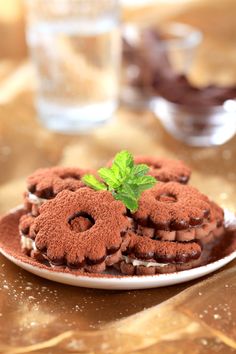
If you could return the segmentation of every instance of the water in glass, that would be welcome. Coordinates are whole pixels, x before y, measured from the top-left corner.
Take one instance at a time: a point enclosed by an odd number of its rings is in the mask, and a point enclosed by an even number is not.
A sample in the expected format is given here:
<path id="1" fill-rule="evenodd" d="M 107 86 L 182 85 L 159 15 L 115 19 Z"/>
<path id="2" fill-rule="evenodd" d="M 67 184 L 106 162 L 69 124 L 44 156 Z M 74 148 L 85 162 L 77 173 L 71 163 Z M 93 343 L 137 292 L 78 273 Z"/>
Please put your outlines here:
<path id="1" fill-rule="evenodd" d="M 39 21 L 29 26 L 27 38 L 32 58 L 36 68 L 38 81 L 37 105 L 40 117 L 48 127 L 54 130 L 71 132 L 87 130 L 92 127 L 102 123 L 111 117 L 116 108 L 118 93 L 118 73 L 120 61 L 120 39 L 117 21 L 111 18 L 105 17 L 92 22 L 76 20 Z"/>

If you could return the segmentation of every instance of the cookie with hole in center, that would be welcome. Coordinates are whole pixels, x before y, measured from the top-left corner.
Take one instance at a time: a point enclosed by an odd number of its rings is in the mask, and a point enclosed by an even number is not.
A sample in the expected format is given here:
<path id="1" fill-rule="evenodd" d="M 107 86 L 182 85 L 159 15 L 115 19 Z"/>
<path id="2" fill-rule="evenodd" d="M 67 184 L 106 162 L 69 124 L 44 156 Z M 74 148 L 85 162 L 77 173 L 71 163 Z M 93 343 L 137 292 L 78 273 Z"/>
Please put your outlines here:
<path id="1" fill-rule="evenodd" d="M 139 207 L 137 211 L 132 217 L 141 225 L 146 226 L 153 226 L 156 230 L 171 231 L 175 231 L 184 230 L 201 225 L 205 222 L 208 221 L 211 209 L 211 204 L 208 197 L 199 192 L 196 188 L 186 185 L 182 185 L 176 182 L 171 182 L 163 183 L 159 182 L 152 188 L 146 191 L 144 191 L 139 201 Z"/>
<path id="2" fill-rule="evenodd" d="M 128 232 L 124 240 L 128 245 L 122 254 L 122 260 L 119 264 L 119 269 L 123 274 L 152 275 L 158 273 L 168 273 L 188 269 L 202 265 L 205 261 L 207 254 L 224 233 L 224 214 L 222 209 L 215 203 L 209 200 L 208 197 L 199 192 L 196 188 L 174 182 L 158 183 L 152 188 L 142 194 L 139 203 L 139 208 L 136 213 L 129 216 L 133 218 L 132 227 L 132 232 Z"/>
<path id="3" fill-rule="evenodd" d="M 40 208 L 40 214 L 35 218 L 30 226 L 27 230 L 30 234 L 26 235 L 34 242 L 34 246 L 51 265 L 60 266 L 65 266 L 82 270 L 89 272 L 103 272 L 106 268 L 106 266 L 110 266 L 119 261 L 121 256 L 121 247 L 124 235 L 130 226 L 129 219 L 125 216 L 126 210 L 125 206 L 119 201 L 115 200 L 110 192 L 106 191 L 95 191 L 89 188 L 82 188 L 74 192 L 70 191 L 62 191 L 53 199 L 43 204 Z"/>
<path id="4" fill-rule="evenodd" d="M 183 184 L 187 184 L 191 175 L 191 171 L 189 167 L 185 165 L 184 161 L 164 158 L 160 158 L 153 156 L 149 156 L 135 156 L 134 159 L 135 164 L 146 164 L 150 169 L 148 174 L 154 177 L 159 181 L 164 182 L 175 181 Z"/>
<path id="5" fill-rule="evenodd" d="M 153 156 L 143 155 L 135 155 L 134 158 L 134 164 L 144 164 L 148 166 L 149 170 L 147 174 L 152 176 L 161 182 L 166 182 L 173 181 L 178 182 L 183 184 L 187 184 L 190 178 L 191 174 L 191 169 L 187 166 L 186 166 L 184 162 L 180 160 L 169 159 L 165 158 L 161 158 Z M 110 160 L 107 164 L 107 166 L 111 166 L 114 160 Z"/>
<path id="6" fill-rule="evenodd" d="M 94 171 L 73 167 L 54 167 L 50 168 L 44 168 L 36 170 L 34 173 L 27 178 L 27 192 L 24 193 L 24 202 L 25 208 L 28 212 L 32 212 L 33 215 L 38 215 L 38 209 L 40 205 L 44 202 L 53 198 L 60 192 L 63 190 L 67 190 L 74 191 L 79 189 L 85 187 L 85 185 L 82 181 L 83 176 L 88 173 L 95 173 Z"/>
<path id="7" fill-rule="evenodd" d="M 209 200 L 208 197 L 201 193 L 194 187 L 173 182 L 163 183 L 159 182 L 151 189 L 144 192 L 140 198 L 138 211 L 133 216 L 135 231 L 137 234 L 167 241 L 175 241 L 186 242 L 196 240 L 207 241 L 206 237 L 211 233 L 215 235 L 222 233 L 223 229 L 224 214 L 222 209 L 215 203 Z"/>

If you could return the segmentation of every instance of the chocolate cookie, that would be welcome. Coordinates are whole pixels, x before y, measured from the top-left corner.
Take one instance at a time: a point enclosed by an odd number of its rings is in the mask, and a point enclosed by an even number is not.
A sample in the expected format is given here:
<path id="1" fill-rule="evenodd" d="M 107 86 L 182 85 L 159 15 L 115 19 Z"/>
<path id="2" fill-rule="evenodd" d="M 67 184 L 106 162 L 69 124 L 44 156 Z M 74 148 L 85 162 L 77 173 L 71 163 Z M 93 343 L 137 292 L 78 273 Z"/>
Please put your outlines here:
<path id="1" fill-rule="evenodd" d="M 32 224 L 35 219 L 34 215 L 33 217 L 30 213 L 28 214 L 26 214 L 21 217 L 19 223 L 19 230 L 21 234 L 26 236 L 29 237 L 30 229 L 30 228 Z"/>
<path id="2" fill-rule="evenodd" d="M 202 244 L 211 241 L 215 237 L 221 236 L 224 230 L 224 213 L 222 208 L 221 208 L 215 203 L 211 201 L 210 204 L 210 212 L 208 217 L 203 219 L 202 224 L 190 226 L 186 229 L 180 230 L 161 230 L 153 228 L 147 227 L 142 226 L 137 224 L 136 229 L 137 234 L 153 238 L 170 241 L 177 241 L 184 242 L 196 240 L 200 240 Z"/>
<path id="3" fill-rule="evenodd" d="M 202 257 L 202 255 L 197 259 L 192 260 L 186 263 L 159 263 L 154 260 L 144 261 L 137 260 L 131 256 L 123 256 L 122 261 L 118 263 L 115 267 L 117 269 L 124 275 L 148 275 L 163 274 L 172 273 L 176 272 L 190 269 L 206 264 L 206 262 L 202 260 L 208 257 Z"/>
<path id="4" fill-rule="evenodd" d="M 137 164 L 145 164 L 150 167 L 149 174 L 156 178 L 159 181 L 164 182 L 175 181 L 183 184 L 187 183 L 191 175 L 191 169 L 185 165 L 182 161 L 155 157 L 149 156 L 136 156 L 133 161 Z"/>
<path id="5" fill-rule="evenodd" d="M 121 247 L 124 234 L 130 226 L 129 220 L 125 216 L 126 208 L 121 202 L 115 200 L 110 192 L 106 191 L 97 191 L 87 188 L 82 188 L 74 192 L 66 190 L 61 192 L 53 199 L 43 204 L 40 208 L 40 215 L 36 217 L 28 228 L 22 226 L 27 219 L 27 216 L 21 223 L 21 229 L 29 232 L 27 236 L 34 242 L 34 247 L 53 265 L 59 265 L 82 269 L 89 272 L 100 272 L 104 271 L 107 265 L 111 265 L 119 261 L 121 257 Z"/>
<path id="6" fill-rule="evenodd" d="M 19 229 L 21 240 L 21 246 L 22 250 L 25 254 L 30 255 L 35 251 L 35 245 L 33 240 L 29 237 L 30 229 L 31 225 L 33 224 L 34 218 L 31 214 L 26 214 L 21 217 L 19 223 Z"/>
<path id="7" fill-rule="evenodd" d="M 143 193 L 139 203 L 139 209 L 133 216 L 134 221 L 133 228 L 138 235 L 169 241 L 180 241 L 182 242 L 196 240 L 207 241 L 206 237 L 211 233 L 215 235 L 222 233 L 222 227 L 224 219 L 223 210 L 216 204 L 210 201 L 206 196 L 202 194 L 194 187 L 186 186 L 173 182 L 159 183 L 149 190 Z"/>
<path id="8" fill-rule="evenodd" d="M 209 223 L 204 224 L 201 228 L 196 228 L 195 237 L 197 239 L 201 242 L 202 245 L 204 245 L 214 241 L 214 239 L 221 237 L 225 230 L 224 221 L 224 212 L 222 208 L 215 203 L 215 202 L 211 201 L 211 212 L 209 218 Z"/>
<path id="9" fill-rule="evenodd" d="M 223 234 L 224 228 L 223 224 L 224 218 L 223 210 L 215 203 L 210 201 L 207 197 L 200 193 L 197 189 L 174 182 L 158 183 L 151 189 L 143 193 L 139 203 L 139 210 L 133 215 L 132 232 L 127 234 L 128 241 L 128 245 L 122 255 L 123 259 L 118 266 L 123 274 L 145 274 L 168 273 L 195 267 L 203 264 L 206 254 L 210 249 L 208 245 Z"/>
<path id="10" fill-rule="evenodd" d="M 134 157 L 134 164 L 145 164 L 149 166 L 149 170 L 148 174 L 156 178 L 158 181 L 163 182 L 175 181 L 186 185 L 191 175 L 191 169 L 185 165 L 182 161 L 156 157 L 152 156 L 142 155 Z M 111 167 L 113 160 L 110 160 L 107 165 Z"/>
<path id="11" fill-rule="evenodd" d="M 134 274 L 141 275 L 150 275 L 163 272 L 168 273 L 177 271 L 178 267 L 182 267 L 182 270 L 188 268 L 190 264 L 192 265 L 201 255 L 202 250 L 200 245 L 196 242 L 174 242 L 157 240 L 142 236 L 140 236 L 130 231 L 126 236 L 125 242 L 128 243 L 125 250 L 122 255 L 122 260 L 119 264 L 119 269 L 123 274 L 134 275 Z"/>
<path id="12" fill-rule="evenodd" d="M 24 196 L 24 203 L 26 211 L 31 211 L 34 216 L 38 215 L 38 209 L 41 204 L 45 201 L 54 198 L 59 192 L 63 190 L 67 190 L 74 191 L 85 186 L 81 179 L 86 174 L 92 171 L 84 170 L 79 168 L 67 167 L 53 167 L 51 168 L 44 168 L 36 170 L 34 173 L 27 178 L 27 191 Z"/>
<path id="13" fill-rule="evenodd" d="M 208 220 L 210 214 L 211 206 L 209 199 L 195 188 L 191 186 L 184 185 L 174 182 L 163 183 L 159 182 L 152 188 L 144 192 L 143 193 L 139 201 L 139 207 L 137 212 L 132 216 L 140 225 L 154 227 L 158 230 L 173 231 L 185 230 L 191 227 L 199 226 Z"/>
<path id="14" fill-rule="evenodd" d="M 138 235 L 132 232 L 127 234 L 124 240 L 126 244 L 122 256 L 122 260 L 114 266 L 124 274 L 129 275 L 152 275 L 162 273 L 171 273 L 190 269 L 207 264 L 210 256 L 216 246 L 217 248 L 225 231 L 223 224 L 205 233 L 204 237 L 195 240 L 182 242 L 178 241 L 173 242 L 154 239 L 147 237 Z"/>

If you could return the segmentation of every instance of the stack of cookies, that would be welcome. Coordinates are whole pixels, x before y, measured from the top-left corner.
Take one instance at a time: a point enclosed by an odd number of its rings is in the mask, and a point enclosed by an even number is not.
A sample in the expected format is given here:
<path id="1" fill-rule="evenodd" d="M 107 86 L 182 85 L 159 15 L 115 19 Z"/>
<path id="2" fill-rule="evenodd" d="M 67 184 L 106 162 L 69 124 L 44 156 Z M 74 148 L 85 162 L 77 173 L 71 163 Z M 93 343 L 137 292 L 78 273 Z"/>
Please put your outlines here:
<path id="1" fill-rule="evenodd" d="M 115 199 L 110 191 L 96 191 L 86 186 L 82 181 L 82 177 L 89 172 L 96 175 L 96 171 L 89 171 L 78 168 L 56 167 L 38 170 L 27 179 L 27 190 L 24 194 L 25 213 L 20 220 L 19 227 L 23 252 L 29 256 L 52 267 L 65 267 L 83 272 L 102 273 L 111 268 L 117 268 L 122 274 L 131 275 L 149 275 L 174 272 L 199 266 L 207 262 L 206 256 L 211 248 L 224 234 L 224 214 L 222 209 L 195 188 L 187 184 L 191 174 L 190 169 L 181 161 L 156 158 L 147 156 L 138 156 L 134 158 L 136 164 L 145 163 L 150 168 L 148 173 L 157 179 L 158 183 L 153 187 L 143 192 L 139 201 L 138 211 L 131 213 L 121 201 Z"/>

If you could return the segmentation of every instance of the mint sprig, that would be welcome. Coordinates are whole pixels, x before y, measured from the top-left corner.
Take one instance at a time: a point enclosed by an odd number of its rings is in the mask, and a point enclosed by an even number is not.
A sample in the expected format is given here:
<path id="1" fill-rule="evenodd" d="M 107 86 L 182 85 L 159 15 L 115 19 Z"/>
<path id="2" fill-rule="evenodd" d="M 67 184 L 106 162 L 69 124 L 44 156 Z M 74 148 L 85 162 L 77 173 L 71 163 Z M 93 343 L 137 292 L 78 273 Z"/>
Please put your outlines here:
<path id="1" fill-rule="evenodd" d="M 111 167 L 109 168 L 107 167 L 101 168 L 97 171 L 102 181 L 97 180 L 95 176 L 91 175 L 85 175 L 82 180 L 87 185 L 92 188 L 96 190 L 109 190 L 113 195 L 116 200 L 122 201 L 129 210 L 133 213 L 138 209 L 138 201 L 143 191 L 147 190 L 155 185 L 157 181 L 154 177 L 147 175 L 149 168 L 146 164 L 141 164 L 135 165 L 133 157 L 129 152 L 124 150 L 118 153 L 115 157 Z"/>

